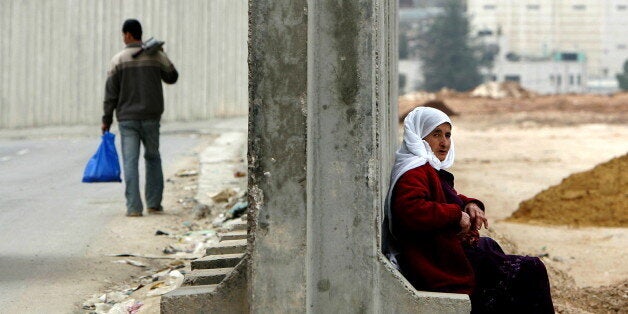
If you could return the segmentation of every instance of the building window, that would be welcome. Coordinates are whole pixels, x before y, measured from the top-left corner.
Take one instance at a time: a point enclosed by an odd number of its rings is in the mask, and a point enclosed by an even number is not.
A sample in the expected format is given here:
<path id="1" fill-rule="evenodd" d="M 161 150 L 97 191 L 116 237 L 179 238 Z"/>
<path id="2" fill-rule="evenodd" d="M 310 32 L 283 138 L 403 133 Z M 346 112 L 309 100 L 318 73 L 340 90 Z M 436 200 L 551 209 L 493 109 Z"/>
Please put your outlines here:
<path id="1" fill-rule="evenodd" d="M 582 11 L 586 10 L 586 5 L 573 5 L 573 7 L 572 8 L 577 11 Z"/>
<path id="2" fill-rule="evenodd" d="M 489 29 L 485 29 L 483 30 L 479 30 L 477 33 L 478 36 L 480 37 L 485 36 L 489 36 L 493 35 L 493 31 Z"/>
<path id="3" fill-rule="evenodd" d="M 617 5 L 617 10 L 620 11 L 625 11 L 627 8 L 627 6 L 625 5 Z"/>
<path id="4" fill-rule="evenodd" d="M 569 85 L 573 86 L 574 84 L 574 78 L 573 74 L 570 74 L 569 77 Z"/>
<path id="5" fill-rule="evenodd" d="M 582 79 L 580 74 L 578 74 L 577 77 L 577 85 L 580 86 L 582 85 Z"/>
<path id="6" fill-rule="evenodd" d="M 491 4 L 487 4 L 483 6 L 483 9 L 486 10 L 494 10 L 496 9 L 496 5 Z"/>
<path id="7" fill-rule="evenodd" d="M 562 78 L 559 74 L 557 77 L 556 84 L 556 86 L 561 86 L 562 84 Z"/>
<path id="8" fill-rule="evenodd" d="M 527 10 L 532 10 L 536 11 L 540 10 L 540 5 L 536 4 L 528 4 L 530 5 L 526 5 Z"/>
<path id="9" fill-rule="evenodd" d="M 504 80 L 507 81 L 511 81 L 515 82 L 520 83 L 521 80 L 520 75 L 505 75 Z"/>
<path id="10" fill-rule="evenodd" d="M 560 53 L 560 60 L 565 61 L 578 61 L 578 54 L 576 53 Z"/>
<path id="11" fill-rule="evenodd" d="M 555 80 L 555 78 L 553 74 L 552 73 L 549 77 L 551 83 L 554 84 Z"/>

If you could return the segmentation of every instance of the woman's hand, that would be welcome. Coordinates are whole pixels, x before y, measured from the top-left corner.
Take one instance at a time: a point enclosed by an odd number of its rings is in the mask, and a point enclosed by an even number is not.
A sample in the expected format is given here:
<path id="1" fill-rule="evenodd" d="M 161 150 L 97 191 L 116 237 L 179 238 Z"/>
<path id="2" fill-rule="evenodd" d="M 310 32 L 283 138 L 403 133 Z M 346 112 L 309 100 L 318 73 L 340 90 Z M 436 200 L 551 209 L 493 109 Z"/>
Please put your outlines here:
<path id="1" fill-rule="evenodd" d="M 464 211 L 470 218 L 470 222 L 472 227 L 479 231 L 484 224 L 485 229 L 488 229 L 488 222 L 485 216 L 485 213 L 479 207 L 476 203 L 471 202 L 466 205 Z"/>
<path id="2" fill-rule="evenodd" d="M 459 223 L 461 228 L 461 234 L 465 234 L 468 233 L 471 227 L 471 222 L 470 217 L 467 213 L 463 211 L 462 214 L 461 218 Z"/>

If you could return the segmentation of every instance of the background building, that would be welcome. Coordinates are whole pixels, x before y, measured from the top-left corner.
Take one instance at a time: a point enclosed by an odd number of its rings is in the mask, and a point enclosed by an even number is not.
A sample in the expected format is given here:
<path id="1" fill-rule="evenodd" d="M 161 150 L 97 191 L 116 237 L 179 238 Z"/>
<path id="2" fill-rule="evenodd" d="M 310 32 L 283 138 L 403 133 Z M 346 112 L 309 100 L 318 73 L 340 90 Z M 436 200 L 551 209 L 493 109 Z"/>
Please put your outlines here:
<path id="1" fill-rule="evenodd" d="M 484 36 L 486 40 L 505 41 L 509 49 L 504 55 L 511 53 L 524 58 L 544 58 L 555 59 L 556 55 L 561 53 L 584 54 L 588 79 L 586 85 L 588 91 L 610 92 L 618 89 L 615 74 L 622 71 L 623 63 L 628 57 L 628 0 L 580 0 L 576 1 L 554 0 L 535 0 L 499 1 L 493 0 L 467 0 L 467 6 L 473 29 Z"/>

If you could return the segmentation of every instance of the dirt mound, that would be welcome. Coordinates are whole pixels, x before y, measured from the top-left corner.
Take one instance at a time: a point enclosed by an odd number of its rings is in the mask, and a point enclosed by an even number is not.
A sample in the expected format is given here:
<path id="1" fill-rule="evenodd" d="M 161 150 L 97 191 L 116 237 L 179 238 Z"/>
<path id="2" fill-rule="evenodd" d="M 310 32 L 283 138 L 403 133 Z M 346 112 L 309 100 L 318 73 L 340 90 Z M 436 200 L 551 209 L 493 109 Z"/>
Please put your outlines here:
<path id="1" fill-rule="evenodd" d="M 446 105 L 442 100 L 436 99 L 434 100 L 430 100 L 420 105 L 412 107 L 413 106 L 408 106 L 404 112 L 400 112 L 399 115 L 399 122 L 403 122 L 408 113 L 414 109 L 415 108 L 420 106 L 425 107 L 429 107 L 437 109 L 443 112 L 449 116 L 455 116 L 458 114 L 455 112 Z"/>
<path id="2" fill-rule="evenodd" d="M 628 153 L 599 165 L 588 171 L 574 174 L 566 178 L 559 184 L 541 192 L 531 199 L 521 203 L 518 210 L 506 220 L 510 221 L 557 225 L 621 227 L 628 227 L 628 174 Z"/>

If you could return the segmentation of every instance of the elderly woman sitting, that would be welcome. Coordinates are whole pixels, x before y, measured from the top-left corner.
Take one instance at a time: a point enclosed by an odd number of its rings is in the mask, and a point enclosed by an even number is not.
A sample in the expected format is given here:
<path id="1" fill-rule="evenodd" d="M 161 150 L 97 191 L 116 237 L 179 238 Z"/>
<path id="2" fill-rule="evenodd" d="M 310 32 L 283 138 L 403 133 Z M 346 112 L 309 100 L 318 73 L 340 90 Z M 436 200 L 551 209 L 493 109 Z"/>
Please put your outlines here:
<path id="1" fill-rule="evenodd" d="M 404 133 L 403 142 L 397 152 L 386 204 L 384 244 L 384 252 L 417 290 L 469 294 L 472 305 L 472 313 L 554 313 L 546 269 L 540 259 L 526 256 L 506 255 L 495 241 L 486 237 L 479 237 L 479 228 L 488 226 L 483 203 L 479 200 L 458 194 L 454 188 L 454 176 L 443 169 L 451 167 L 455 156 L 451 121 L 447 115 L 435 108 L 419 107 L 408 114 L 404 122 Z"/>

